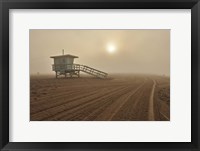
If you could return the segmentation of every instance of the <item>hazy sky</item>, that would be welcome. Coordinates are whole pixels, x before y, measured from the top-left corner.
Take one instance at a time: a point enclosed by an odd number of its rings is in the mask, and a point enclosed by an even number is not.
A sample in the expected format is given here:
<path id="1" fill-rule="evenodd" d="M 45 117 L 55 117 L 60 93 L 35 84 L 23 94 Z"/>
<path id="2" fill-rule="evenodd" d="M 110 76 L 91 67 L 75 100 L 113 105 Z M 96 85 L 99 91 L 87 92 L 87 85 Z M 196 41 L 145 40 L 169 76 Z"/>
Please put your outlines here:
<path id="1" fill-rule="evenodd" d="M 31 74 L 35 74 L 38 72 L 42 74 L 46 74 L 53 73 L 51 65 L 53 64 L 53 60 L 49 56 L 62 55 L 62 49 L 65 49 L 65 54 L 69 54 L 79 56 L 79 58 L 75 59 L 75 63 L 87 65 L 92 67 L 103 71 L 109 73 L 138 73 L 163 74 L 170 75 L 170 30 L 30 30 L 30 70 Z"/>

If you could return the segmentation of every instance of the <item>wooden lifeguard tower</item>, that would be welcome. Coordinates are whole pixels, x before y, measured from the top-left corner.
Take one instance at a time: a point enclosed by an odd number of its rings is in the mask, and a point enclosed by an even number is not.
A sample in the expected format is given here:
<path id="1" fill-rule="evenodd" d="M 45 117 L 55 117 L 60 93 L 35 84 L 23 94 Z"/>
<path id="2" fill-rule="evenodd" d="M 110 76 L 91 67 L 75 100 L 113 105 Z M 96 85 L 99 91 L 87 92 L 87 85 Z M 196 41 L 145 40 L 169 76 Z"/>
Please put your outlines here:
<path id="1" fill-rule="evenodd" d="M 54 59 L 54 64 L 52 66 L 52 70 L 55 71 L 56 75 L 56 78 L 58 78 L 58 76 L 64 75 L 66 77 L 73 77 L 74 75 L 78 77 L 80 77 L 80 71 L 84 72 L 93 76 L 101 78 L 106 78 L 108 74 L 99 70 L 92 68 L 88 66 L 78 64 L 74 64 L 74 59 L 79 57 L 77 56 L 76 56 L 68 54 L 64 55 L 64 49 L 63 51 L 63 55 L 55 56 L 53 56 L 49 57 Z"/>

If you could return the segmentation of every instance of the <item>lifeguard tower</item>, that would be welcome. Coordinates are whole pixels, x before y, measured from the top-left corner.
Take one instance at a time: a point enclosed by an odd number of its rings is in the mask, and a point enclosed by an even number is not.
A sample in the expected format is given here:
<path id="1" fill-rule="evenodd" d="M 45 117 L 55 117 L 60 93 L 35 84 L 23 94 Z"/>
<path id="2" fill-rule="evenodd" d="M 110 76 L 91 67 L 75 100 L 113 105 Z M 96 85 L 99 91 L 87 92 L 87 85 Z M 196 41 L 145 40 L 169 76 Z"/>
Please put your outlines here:
<path id="1" fill-rule="evenodd" d="M 78 64 L 74 64 L 74 59 L 79 57 L 77 56 L 76 56 L 68 54 L 65 55 L 63 49 L 63 55 L 55 56 L 53 56 L 49 57 L 54 59 L 54 64 L 52 66 L 52 70 L 55 71 L 56 75 L 56 78 L 58 78 L 58 76 L 64 75 L 66 77 L 71 77 L 75 76 L 80 77 L 80 71 L 84 72 L 93 76 L 101 78 L 106 78 L 108 74 L 99 70 L 92 68 L 88 66 Z"/>

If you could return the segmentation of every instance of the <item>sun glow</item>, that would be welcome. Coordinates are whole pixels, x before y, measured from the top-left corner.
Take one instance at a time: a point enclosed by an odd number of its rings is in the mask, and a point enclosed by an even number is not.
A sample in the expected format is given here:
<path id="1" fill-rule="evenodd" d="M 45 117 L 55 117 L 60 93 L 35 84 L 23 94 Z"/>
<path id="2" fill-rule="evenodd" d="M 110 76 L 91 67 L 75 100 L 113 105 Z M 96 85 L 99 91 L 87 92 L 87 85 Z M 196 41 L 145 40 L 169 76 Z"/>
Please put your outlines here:
<path id="1" fill-rule="evenodd" d="M 108 44 L 107 47 L 107 51 L 110 53 L 114 53 L 116 50 L 116 46 L 112 44 Z"/>

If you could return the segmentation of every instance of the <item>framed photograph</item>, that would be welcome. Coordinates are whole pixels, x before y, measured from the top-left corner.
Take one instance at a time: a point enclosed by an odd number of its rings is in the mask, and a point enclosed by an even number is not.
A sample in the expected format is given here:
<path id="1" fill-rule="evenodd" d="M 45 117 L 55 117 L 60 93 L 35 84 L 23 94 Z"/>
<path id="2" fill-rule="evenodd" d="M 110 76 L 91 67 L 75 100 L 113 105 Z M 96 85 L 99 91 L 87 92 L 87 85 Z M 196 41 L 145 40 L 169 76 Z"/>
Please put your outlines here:
<path id="1" fill-rule="evenodd" d="M 1 43 L 0 55 L 1 59 L 0 68 L 1 107 L 0 112 L 1 128 L 1 150 L 138 150 L 200 150 L 199 141 L 200 134 L 199 125 L 199 97 L 198 93 L 199 85 L 199 26 L 200 4 L 198 0 L 163 1 L 127 0 L 90 1 L 50 0 L 0 0 L 0 23 Z"/>
<path id="2" fill-rule="evenodd" d="M 29 36 L 30 60 L 30 121 L 170 121 L 170 29 L 128 29 L 124 30 L 118 29 L 67 29 L 29 29 Z M 59 45 L 66 46 L 70 50 L 52 50 Z M 50 55 L 57 52 L 55 57 Z M 53 62 L 52 69 L 49 65 Z M 42 56 L 52 56 L 45 58 Z"/>

